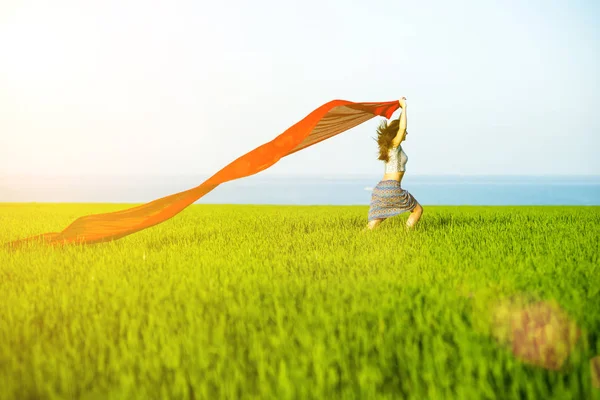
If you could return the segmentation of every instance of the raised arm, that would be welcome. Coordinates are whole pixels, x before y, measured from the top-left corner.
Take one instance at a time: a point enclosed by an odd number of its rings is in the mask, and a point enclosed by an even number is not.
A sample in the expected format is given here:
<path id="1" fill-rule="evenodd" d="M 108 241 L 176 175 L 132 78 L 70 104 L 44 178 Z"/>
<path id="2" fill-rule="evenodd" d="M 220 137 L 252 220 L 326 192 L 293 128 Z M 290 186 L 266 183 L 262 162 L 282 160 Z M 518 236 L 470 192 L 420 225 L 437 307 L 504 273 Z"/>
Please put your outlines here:
<path id="1" fill-rule="evenodd" d="M 406 132 L 407 124 L 407 117 L 406 113 L 407 111 L 406 102 L 406 98 L 402 97 L 399 101 L 401 109 L 401 115 L 400 115 L 398 132 L 392 141 L 392 147 L 398 147 L 403 140 Z"/>

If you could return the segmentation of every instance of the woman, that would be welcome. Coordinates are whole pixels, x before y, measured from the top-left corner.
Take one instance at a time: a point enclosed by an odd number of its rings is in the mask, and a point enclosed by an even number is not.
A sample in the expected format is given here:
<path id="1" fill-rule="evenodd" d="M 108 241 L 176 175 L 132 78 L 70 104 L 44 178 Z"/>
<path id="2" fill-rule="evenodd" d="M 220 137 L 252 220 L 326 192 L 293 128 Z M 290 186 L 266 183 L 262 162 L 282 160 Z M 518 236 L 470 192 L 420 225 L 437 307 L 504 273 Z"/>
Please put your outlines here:
<path id="1" fill-rule="evenodd" d="M 413 228 L 421 217 L 423 210 L 421 206 L 409 192 L 401 188 L 401 181 L 404 175 L 407 158 L 400 144 L 406 139 L 407 115 L 406 98 L 403 97 L 399 102 L 402 110 L 399 120 L 393 120 L 389 125 L 385 119 L 377 129 L 378 135 L 379 159 L 385 162 L 385 172 L 383 178 L 373 190 L 368 217 L 367 229 L 373 229 L 386 219 L 403 213 L 407 211 L 411 213 L 406 223 L 407 228 Z"/>

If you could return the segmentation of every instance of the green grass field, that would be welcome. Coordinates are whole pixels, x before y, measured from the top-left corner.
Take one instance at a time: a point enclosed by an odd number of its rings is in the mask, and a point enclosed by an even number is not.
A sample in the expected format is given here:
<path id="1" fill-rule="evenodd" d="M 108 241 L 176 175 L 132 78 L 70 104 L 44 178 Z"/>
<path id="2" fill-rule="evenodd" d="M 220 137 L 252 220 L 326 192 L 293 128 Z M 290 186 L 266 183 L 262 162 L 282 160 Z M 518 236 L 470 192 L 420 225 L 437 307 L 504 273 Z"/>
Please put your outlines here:
<path id="1" fill-rule="evenodd" d="M 387 221 L 376 231 L 363 233 L 368 207 L 330 207 L 194 205 L 167 222 L 112 243 L 52 249 L 36 245 L 16 251 L 0 250 L 0 399 L 49 399 L 53 398 L 120 399 L 188 398 L 192 399 L 249 398 L 283 399 L 380 398 L 434 399 L 600 399 L 600 390 L 592 388 L 588 359 L 600 352 L 600 266 L 599 253 L 600 207 L 427 207 L 416 231 L 404 231 L 405 215 Z M 490 335 L 487 326 L 492 302 L 512 294 L 557 301 L 585 332 L 561 371 L 551 371 L 519 361 Z M 81 215 L 124 209 L 129 205 L 0 204 L 0 243 L 40 233 L 61 230 Z"/>

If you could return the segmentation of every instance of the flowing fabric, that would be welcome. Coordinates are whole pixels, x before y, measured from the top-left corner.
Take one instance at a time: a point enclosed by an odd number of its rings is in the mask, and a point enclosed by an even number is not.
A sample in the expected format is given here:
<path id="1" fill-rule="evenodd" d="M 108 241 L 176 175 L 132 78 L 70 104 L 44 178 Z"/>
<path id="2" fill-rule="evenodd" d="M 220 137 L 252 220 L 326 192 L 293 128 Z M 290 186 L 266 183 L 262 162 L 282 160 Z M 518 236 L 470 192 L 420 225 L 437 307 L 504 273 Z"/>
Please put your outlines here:
<path id="1" fill-rule="evenodd" d="M 386 219 L 403 213 L 412 211 L 416 207 L 417 203 L 416 199 L 406 190 L 401 188 L 400 182 L 396 180 L 381 180 L 373 190 L 368 215 L 368 222 L 377 219 Z"/>
<path id="2" fill-rule="evenodd" d="M 161 198 L 145 204 L 116 212 L 90 215 L 78 218 L 61 232 L 47 233 L 7 243 L 10 247 L 34 240 L 41 240 L 49 244 L 97 243 L 115 240 L 166 221 L 223 183 L 255 174 L 273 165 L 280 159 L 352 128 L 377 116 L 389 118 L 399 107 L 399 101 L 358 103 L 342 100 L 333 100 L 316 109 L 304 118 L 271 141 L 260 146 L 233 161 L 197 187 Z"/>

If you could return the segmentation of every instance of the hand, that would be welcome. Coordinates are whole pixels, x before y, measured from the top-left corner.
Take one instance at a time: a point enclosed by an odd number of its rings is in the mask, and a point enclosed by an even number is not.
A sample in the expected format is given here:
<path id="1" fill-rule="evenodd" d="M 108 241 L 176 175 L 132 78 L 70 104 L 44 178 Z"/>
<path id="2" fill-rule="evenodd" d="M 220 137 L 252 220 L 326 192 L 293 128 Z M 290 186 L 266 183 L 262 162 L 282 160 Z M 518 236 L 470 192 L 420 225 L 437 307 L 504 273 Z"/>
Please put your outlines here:
<path id="1" fill-rule="evenodd" d="M 400 106 L 401 108 L 405 108 L 406 106 L 406 97 L 402 97 L 399 101 Z"/>

